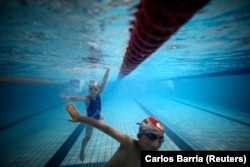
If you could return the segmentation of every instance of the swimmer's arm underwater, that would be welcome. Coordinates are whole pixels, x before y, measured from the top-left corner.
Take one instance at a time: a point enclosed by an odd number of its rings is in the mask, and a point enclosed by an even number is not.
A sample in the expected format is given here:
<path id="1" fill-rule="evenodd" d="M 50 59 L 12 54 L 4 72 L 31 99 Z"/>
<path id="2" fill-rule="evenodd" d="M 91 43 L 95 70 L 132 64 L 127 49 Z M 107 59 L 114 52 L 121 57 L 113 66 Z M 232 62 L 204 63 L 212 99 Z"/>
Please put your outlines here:
<path id="1" fill-rule="evenodd" d="M 63 99 L 67 100 L 80 101 L 84 101 L 88 98 L 85 96 L 70 96 L 58 95 Z"/>
<path id="2" fill-rule="evenodd" d="M 67 104 L 65 108 L 68 113 L 69 113 L 71 117 L 69 120 L 69 121 L 74 122 L 81 122 L 89 124 L 105 133 L 116 140 L 122 144 L 127 144 L 125 143 L 133 142 L 133 139 L 128 136 L 123 134 L 111 127 L 105 124 L 101 121 L 88 117 L 80 115 L 75 106 L 71 104 Z"/>
<path id="3" fill-rule="evenodd" d="M 105 69 L 106 69 L 105 75 L 103 77 L 102 84 L 101 82 L 99 94 L 101 94 L 103 91 L 106 84 L 106 82 L 108 78 L 110 70 L 107 66 Z"/>

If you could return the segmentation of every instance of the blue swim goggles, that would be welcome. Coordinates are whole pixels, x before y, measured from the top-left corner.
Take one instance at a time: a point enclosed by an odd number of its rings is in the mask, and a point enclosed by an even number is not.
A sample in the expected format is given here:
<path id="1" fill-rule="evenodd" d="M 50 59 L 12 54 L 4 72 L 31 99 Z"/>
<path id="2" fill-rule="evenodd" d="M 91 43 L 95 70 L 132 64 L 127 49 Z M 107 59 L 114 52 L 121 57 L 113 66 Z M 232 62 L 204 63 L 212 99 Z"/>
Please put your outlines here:
<path id="1" fill-rule="evenodd" d="M 155 134 L 153 133 L 142 133 L 144 134 L 148 137 L 147 138 L 151 140 L 152 141 L 158 139 L 159 139 L 159 143 L 162 144 L 164 141 L 164 137 L 163 136 L 159 137 Z"/>

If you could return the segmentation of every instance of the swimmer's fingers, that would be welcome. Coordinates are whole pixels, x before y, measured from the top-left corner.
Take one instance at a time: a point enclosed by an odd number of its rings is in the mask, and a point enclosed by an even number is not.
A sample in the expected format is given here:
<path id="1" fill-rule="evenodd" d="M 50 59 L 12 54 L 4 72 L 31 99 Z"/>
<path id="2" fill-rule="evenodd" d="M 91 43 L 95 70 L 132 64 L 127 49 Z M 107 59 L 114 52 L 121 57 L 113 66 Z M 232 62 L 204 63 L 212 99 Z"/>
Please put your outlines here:
<path id="1" fill-rule="evenodd" d="M 67 104 L 65 108 L 65 110 L 69 113 L 72 118 L 73 116 L 74 110 L 74 106 L 71 104 Z"/>
<path id="2" fill-rule="evenodd" d="M 74 113 L 76 109 L 73 104 L 67 104 L 65 108 L 70 114 Z"/>
<path id="3" fill-rule="evenodd" d="M 78 122 L 76 121 L 71 118 L 69 118 L 68 121 L 71 122 Z"/>
<path id="4" fill-rule="evenodd" d="M 67 110 L 71 117 L 69 120 L 69 121 L 73 122 L 77 122 L 77 117 L 79 114 L 76 109 L 74 105 L 72 104 L 67 104 L 65 109 Z"/>

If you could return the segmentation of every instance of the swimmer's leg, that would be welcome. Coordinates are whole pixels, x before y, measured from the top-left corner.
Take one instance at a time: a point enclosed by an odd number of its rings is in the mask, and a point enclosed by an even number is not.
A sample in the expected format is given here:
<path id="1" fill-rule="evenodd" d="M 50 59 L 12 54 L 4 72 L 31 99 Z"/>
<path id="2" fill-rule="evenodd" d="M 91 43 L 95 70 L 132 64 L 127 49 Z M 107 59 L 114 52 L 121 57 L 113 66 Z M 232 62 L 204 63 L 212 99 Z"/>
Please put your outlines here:
<path id="1" fill-rule="evenodd" d="M 84 139 L 83 139 L 80 153 L 79 157 L 82 162 L 84 159 L 84 157 L 85 149 L 92 135 L 93 131 L 93 127 L 89 125 L 86 124 L 86 133 Z"/>

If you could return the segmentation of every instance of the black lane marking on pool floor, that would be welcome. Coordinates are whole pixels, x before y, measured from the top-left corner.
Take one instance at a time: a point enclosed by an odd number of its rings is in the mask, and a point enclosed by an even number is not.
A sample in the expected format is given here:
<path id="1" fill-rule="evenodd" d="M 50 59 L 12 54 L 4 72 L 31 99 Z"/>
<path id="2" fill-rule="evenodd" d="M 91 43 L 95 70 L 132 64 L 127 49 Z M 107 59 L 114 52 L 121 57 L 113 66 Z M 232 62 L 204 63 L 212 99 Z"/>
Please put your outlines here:
<path id="1" fill-rule="evenodd" d="M 246 126 L 250 127 L 250 124 L 243 121 L 241 121 L 231 117 L 223 115 L 224 114 L 220 114 L 210 110 L 206 109 L 190 104 L 174 99 L 170 98 L 167 98 L 178 103 L 180 103 L 193 108 L 209 113 L 220 117 L 234 122 L 241 124 L 245 126 Z"/>
<path id="2" fill-rule="evenodd" d="M 101 166 L 105 163 L 103 162 L 99 162 L 95 163 L 91 163 L 81 164 L 65 165 L 59 167 L 103 167 Z"/>
<path id="3" fill-rule="evenodd" d="M 58 103 L 45 109 L 35 113 L 31 115 L 25 117 L 14 122 L 4 126 L 0 127 L 0 131 L 5 130 L 14 126 L 25 121 L 34 117 L 41 114 L 54 108 L 54 107 L 58 107 L 57 106 L 62 104 L 64 102 L 59 102 L 61 103 Z"/>
<path id="4" fill-rule="evenodd" d="M 68 153 L 79 136 L 83 130 L 85 126 L 84 125 L 80 123 L 77 127 L 66 140 L 62 145 L 46 164 L 45 167 L 53 167 L 60 166 L 60 165 L 63 161 Z"/>

